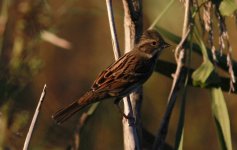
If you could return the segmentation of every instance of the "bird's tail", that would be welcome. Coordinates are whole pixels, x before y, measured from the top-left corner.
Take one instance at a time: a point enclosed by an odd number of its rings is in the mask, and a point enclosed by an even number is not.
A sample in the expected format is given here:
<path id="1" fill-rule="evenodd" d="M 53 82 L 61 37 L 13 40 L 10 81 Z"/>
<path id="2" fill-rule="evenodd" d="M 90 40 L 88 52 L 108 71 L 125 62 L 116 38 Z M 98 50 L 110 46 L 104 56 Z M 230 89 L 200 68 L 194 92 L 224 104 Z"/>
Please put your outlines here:
<path id="1" fill-rule="evenodd" d="M 80 99 L 75 101 L 68 106 L 64 108 L 61 109 L 55 113 L 52 117 L 56 122 L 57 124 L 61 124 L 62 123 L 68 119 L 72 116 L 77 112 L 80 111 L 80 110 L 88 105 L 97 101 L 100 99 L 99 96 L 92 91 L 88 91 L 90 92 L 85 93 Z"/>

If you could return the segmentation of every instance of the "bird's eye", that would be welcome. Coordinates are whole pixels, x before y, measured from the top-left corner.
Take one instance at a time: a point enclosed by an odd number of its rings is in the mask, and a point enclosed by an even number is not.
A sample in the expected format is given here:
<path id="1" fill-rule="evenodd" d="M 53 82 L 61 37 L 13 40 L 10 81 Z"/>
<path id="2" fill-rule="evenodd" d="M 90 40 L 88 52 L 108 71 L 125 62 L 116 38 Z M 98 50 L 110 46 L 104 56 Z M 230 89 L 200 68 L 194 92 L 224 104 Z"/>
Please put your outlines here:
<path id="1" fill-rule="evenodd" d="M 150 44 L 153 46 L 157 46 L 158 44 L 158 42 L 156 41 L 154 41 Z"/>

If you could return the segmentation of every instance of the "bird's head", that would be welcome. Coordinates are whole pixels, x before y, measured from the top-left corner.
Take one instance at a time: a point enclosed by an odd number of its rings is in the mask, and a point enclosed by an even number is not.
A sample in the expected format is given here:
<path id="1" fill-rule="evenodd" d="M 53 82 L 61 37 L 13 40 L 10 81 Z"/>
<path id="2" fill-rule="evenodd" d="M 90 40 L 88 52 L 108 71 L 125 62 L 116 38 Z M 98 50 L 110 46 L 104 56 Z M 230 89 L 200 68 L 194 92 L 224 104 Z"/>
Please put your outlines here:
<path id="1" fill-rule="evenodd" d="M 166 48 L 172 45 L 166 43 L 159 33 L 157 31 L 153 30 L 146 30 L 142 35 L 137 45 L 136 45 L 138 49 L 139 50 L 143 52 L 148 56 L 152 57 L 160 54 L 161 51 Z"/>

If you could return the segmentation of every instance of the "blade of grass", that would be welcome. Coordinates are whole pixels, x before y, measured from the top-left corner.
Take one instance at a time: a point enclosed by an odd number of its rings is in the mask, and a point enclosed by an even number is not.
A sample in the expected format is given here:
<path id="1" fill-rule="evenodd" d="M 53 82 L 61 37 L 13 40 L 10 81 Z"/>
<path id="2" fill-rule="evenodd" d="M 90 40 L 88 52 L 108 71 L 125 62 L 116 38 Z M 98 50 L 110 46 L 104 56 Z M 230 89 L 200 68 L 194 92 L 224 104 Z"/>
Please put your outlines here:
<path id="1" fill-rule="evenodd" d="M 175 1 L 176 0 L 170 0 L 170 1 L 162 11 L 156 18 L 149 28 L 149 29 L 153 29 L 159 21 L 163 16 L 169 9 Z"/>
<path id="2" fill-rule="evenodd" d="M 199 67 L 194 71 L 192 75 L 193 83 L 195 85 L 201 85 L 199 86 L 203 87 L 207 86 L 207 80 L 208 78 L 214 70 L 214 66 L 213 65 L 210 61 L 208 55 L 207 50 L 203 41 L 198 32 L 196 28 L 194 28 L 194 37 L 197 41 L 200 47 L 201 53 L 202 53 L 203 61 L 200 67 Z"/>
<path id="3" fill-rule="evenodd" d="M 230 129 L 230 122 L 227 108 L 226 104 L 221 88 L 212 88 L 211 91 L 211 95 L 212 101 L 211 101 L 213 117 L 214 117 L 216 125 L 219 138 L 219 141 L 222 149 L 225 150 L 232 150 L 231 132 Z"/>

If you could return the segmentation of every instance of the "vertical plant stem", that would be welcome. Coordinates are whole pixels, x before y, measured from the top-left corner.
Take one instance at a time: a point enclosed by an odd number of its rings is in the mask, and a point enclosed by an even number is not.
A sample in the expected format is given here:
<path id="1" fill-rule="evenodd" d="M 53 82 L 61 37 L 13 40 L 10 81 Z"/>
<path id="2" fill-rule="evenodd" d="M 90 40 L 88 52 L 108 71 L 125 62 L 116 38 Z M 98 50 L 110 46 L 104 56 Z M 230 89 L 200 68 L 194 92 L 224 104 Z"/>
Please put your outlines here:
<path id="1" fill-rule="evenodd" d="M 136 128 L 134 125 L 134 120 L 132 119 L 134 115 L 133 114 L 132 104 L 130 100 L 130 97 L 125 97 L 124 100 L 124 112 L 127 116 L 131 117 L 131 119 L 127 119 L 123 118 L 124 136 L 124 144 L 125 150 L 129 150 L 140 149 L 137 132 Z M 115 59 L 116 60 L 119 58 L 120 54 L 120 52 L 118 44 L 117 36 L 115 28 L 114 18 L 112 8 L 112 0 L 106 0 L 106 4 L 108 13 L 110 28 L 112 40 L 113 48 Z M 132 39 L 133 43 L 131 44 L 130 45 L 131 39 L 132 38 L 126 39 L 126 38 L 124 39 L 129 41 L 129 44 L 125 44 L 127 49 L 132 49 L 135 40 L 135 36 L 130 36 L 129 34 L 129 37 L 133 37 Z M 127 32 L 131 33 L 126 27 L 125 29 L 125 36 Z M 125 10 L 125 14 L 126 16 L 126 12 Z M 128 9 L 127 6 L 126 8 Z"/>
<path id="2" fill-rule="evenodd" d="M 129 95 L 129 98 L 125 98 L 124 101 L 124 113 L 129 116 L 131 116 L 135 118 L 135 125 L 132 120 L 124 118 L 123 121 L 124 143 L 124 148 L 125 150 L 129 150 L 140 149 L 141 145 L 141 126 L 140 111 L 142 100 L 142 88 L 139 88 L 134 92 Z M 133 1 L 129 0 L 123 0 L 124 14 L 124 19 L 125 41 L 125 53 L 133 49 L 135 43 L 138 42 L 140 36 L 142 32 L 142 4 L 141 0 L 135 0 Z"/>
<path id="3" fill-rule="evenodd" d="M 41 94 L 41 96 L 39 100 L 38 104 L 33 117 L 29 130 L 26 137 L 24 145 L 23 150 L 27 150 L 29 145 L 30 140 L 33 132 L 34 127 L 38 117 L 39 111 L 40 113 L 41 104 L 42 104 L 45 97 L 46 91 L 46 85 L 45 83 L 43 90 Z"/>
<path id="4" fill-rule="evenodd" d="M 117 60 L 121 55 L 118 42 L 117 35 L 115 27 L 114 17 L 113 13 L 112 4 L 112 0 L 106 0 L 107 11 L 108 13 L 109 24 L 111 33 L 112 43 L 113 49 L 115 60 Z"/>

